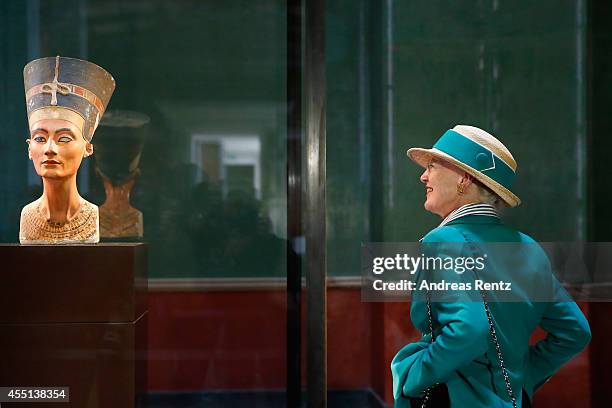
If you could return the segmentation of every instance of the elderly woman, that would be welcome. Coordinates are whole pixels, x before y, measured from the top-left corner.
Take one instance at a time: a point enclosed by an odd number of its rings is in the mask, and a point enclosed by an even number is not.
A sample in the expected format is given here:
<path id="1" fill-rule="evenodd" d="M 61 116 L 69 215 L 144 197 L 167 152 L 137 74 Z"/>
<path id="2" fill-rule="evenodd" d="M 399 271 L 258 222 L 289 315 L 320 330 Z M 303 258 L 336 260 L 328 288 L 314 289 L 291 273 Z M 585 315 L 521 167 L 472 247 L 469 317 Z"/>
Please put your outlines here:
<path id="1" fill-rule="evenodd" d="M 540 302 L 524 297 L 521 302 L 487 301 L 496 298 L 483 291 L 470 301 L 433 301 L 429 292 L 425 300 L 412 299 L 411 320 L 424 335 L 420 341 L 407 345 L 399 351 L 392 363 L 395 407 L 529 407 L 534 392 L 563 365 L 587 345 L 591 337 L 588 322 L 573 300 Z M 410 158 L 425 169 L 420 179 L 426 190 L 425 209 L 440 216 L 444 221 L 422 239 L 423 245 L 457 243 L 466 246 L 502 242 L 538 248 L 527 256 L 513 256 L 512 268 L 506 268 L 500 259 L 489 259 L 486 265 L 496 265 L 486 272 L 495 276 L 504 273 L 516 277 L 529 273 L 524 282 L 548 276 L 556 294 L 564 290 L 552 275 L 546 255 L 531 238 L 505 225 L 499 217 L 499 210 L 505 206 L 516 207 L 521 201 L 510 189 L 517 165 L 509 150 L 497 139 L 480 128 L 458 125 L 444 134 L 431 149 L 411 148 L 407 153 Z M 548 333 L 548 337 L 529 347 L 529 337 L 538 326 Z"/>

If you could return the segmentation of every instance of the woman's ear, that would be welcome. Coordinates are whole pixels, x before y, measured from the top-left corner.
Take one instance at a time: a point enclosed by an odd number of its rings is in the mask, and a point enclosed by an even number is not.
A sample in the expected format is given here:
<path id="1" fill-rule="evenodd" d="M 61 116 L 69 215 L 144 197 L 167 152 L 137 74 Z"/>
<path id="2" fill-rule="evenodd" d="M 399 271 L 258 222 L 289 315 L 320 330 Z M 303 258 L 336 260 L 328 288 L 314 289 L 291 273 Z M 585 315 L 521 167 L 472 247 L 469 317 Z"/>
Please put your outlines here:
<path id="1" fill-rule="evenodd" d="M 460 185 L 461 184 L 466 188 L 473 184 L 474 180 L 473 176 L 465 172 L 462 177 L 460 181 Z"/>
<path id="2" fill-rule="evenodd" d="M 93 155 L 94 150 L 93 143 L 92 145 L 89 141 L 88 143 L 87 141 L 85 149 L 84 157 L 88 157 L 92 155 Z"/>

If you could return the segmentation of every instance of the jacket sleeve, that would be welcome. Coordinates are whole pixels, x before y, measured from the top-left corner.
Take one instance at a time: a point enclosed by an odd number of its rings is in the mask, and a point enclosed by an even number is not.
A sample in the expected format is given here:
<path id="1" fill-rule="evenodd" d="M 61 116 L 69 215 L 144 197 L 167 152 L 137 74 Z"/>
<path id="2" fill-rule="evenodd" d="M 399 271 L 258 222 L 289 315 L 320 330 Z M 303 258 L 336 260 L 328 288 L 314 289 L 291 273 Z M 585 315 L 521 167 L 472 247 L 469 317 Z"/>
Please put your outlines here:
<path id="1" fill-rule="evenodd" d="M 566 298 L 564 300 L 547 304 L 539 325 L 547 332 L 547 336 L 529 348 L 528 360 L 526 370 L 525 387 L 530 396 L 557 371 L 560 367 L 585 348 L 591 338 L 591 333 L 588 322 L 578 306 L 571 299 L 559 283 L 555 280 L 560 297 Z"/>
<path id="2" fill-rule="evenodd" d="M 405 395 L 415 397 L 420 396 L 425 389 L 437 383 L 446 382 L 456 370 L 486 352 L 488 348 L 488 338 L 489 328 L 484 305 L 480 297 L 467 296 L 463 291 L 451 291 L 449 296 L 443 295 L 436 301 L 431 302 L 434 323 L 435 339 L 428 347 L 417 352 L 403 385 L 403 391 Z M 424 279 L 437 282 L 460 283 L 465 282 L 467 278 L 451 269 L 443 269 L 428 272 L 422 275 Z M 461 246 L 455 243 L 443 243 L 424 251 L 428 253 L 433 253 L 443 258 L 447 256 L 453 257 L 461 254 Z M 425 312 L 426 308 L 418 307 Z"/>
<path id="3" fill-rule="evenodd" d="M 448 303 L 432 303 L 432 307 L 435 311 L 436 319 L 442 327 L 435 339 L 427 348 L 418 352 L 410 369 L 406 376 L 406 380 L 403 386 L 404 395 L 415 397 L 420 396 L 425 389 L 437 383 L 446 382 L 456 369 L 463 366 L 484 353 L 488 347 L 488 323 L 482 302 L 450 302 Z"/>

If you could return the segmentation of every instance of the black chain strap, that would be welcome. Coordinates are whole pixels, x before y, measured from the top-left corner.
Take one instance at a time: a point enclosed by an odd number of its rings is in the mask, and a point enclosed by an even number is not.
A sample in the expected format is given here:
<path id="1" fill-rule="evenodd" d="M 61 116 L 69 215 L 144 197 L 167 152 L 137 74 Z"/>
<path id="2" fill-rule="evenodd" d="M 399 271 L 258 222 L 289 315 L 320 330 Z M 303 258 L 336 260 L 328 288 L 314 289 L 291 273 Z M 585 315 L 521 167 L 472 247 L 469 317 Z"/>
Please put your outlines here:
<path id="1" fill-rule="evenodd" d="M 485 310 L 487 317 L 489 325 L 489 329 L 491 337 L 495 345 L 498 358 L 500 366 L 505 383 L 507 392 L 510 399 L 514 408 L 517 408 L 516 401 L 511 385 L 508 373 L 507 372 L 503 358 L 501 346 L 497 338 L 496 331 L 494 325 L 489 307 L 484 291 L 481 290 L 481 294 L 483 299 Z"/>
<path id="2" fill-rule="evenodd" d="M 493 342 L 494 342 L 500 367 L 503 375 L 507 392 L 514 408 L 517 408 L 516 399 L 513 392 L 509 376 L 505 364 L 502 353 L 501 346 L 498 340 L 495 327 L 485 293 L 482 289 L 481 294 L 489 326 L 489 332 Z M 429 322 L 429 329 L 431 336 L 431 342 L 434 343 L 433 322 L 429 290 L 427 293 L 427 310 Z M 426 408 L 429 399 L 431 395 L 431 389 L 439 384 L 435 384 L 425 390 L 425 394 L 421 408 Z M 465 235 L 463 231 L 460 231 L 468 243 L 473 253 L 475 252 L 472 246 L 472 241 Z"/>
<path id="3" fill-rule="evenodd" d="M 427 303 L 426 302 L 429 325 L 429 329 L 431 337 L 431 343 L 434 344 L 433 321 L 431 309 L 430 294 L 427 290 L 427 299 L 426 297 Z M 425 395 L 422 402 L 421 408 L 426 408 L 428 401 L 431 396 L 431 392 L 432 388 L 436 386 L 437 384 L 429 387 L 425 390 Z"/>

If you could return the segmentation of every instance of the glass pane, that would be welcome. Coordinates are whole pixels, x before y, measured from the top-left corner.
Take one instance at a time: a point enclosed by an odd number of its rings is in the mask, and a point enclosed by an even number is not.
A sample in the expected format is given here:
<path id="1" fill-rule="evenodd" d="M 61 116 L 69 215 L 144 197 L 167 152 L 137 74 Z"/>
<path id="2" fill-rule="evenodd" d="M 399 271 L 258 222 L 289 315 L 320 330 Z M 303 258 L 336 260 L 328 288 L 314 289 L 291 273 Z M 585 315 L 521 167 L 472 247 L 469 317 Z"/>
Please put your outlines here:
<path id="1" fill-rule="evenodd" d="M 0 243 L 17 242 L 20 208 L 42 195 L 42 184 L 26 155 L 28 128 L 21 74 L 25 62 L 39 57 L 60 55 L 90 60 L 113 74 L 117 85 L 105 115 L 93 139 L 94 157 L 83 160 L 78 179 L 79 194 L 100 208 L 103 242 L 145 242 L 148 246 L 148 390 L 150 407 L 213 406 L 283 406 L 286 380 L 286 46 L 286 3 L 279 0 L 250 1 L 80 0 L 6 0 L 0 5 L 1 75 L 0 116 L 4 122 L 0 140 L 7 153 L 0 177 Z"/>

